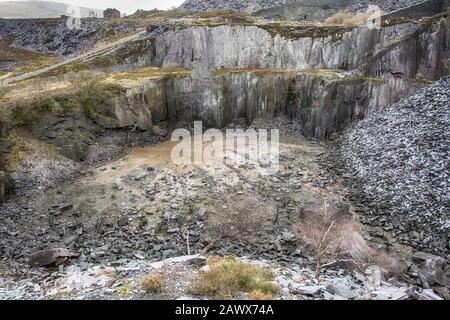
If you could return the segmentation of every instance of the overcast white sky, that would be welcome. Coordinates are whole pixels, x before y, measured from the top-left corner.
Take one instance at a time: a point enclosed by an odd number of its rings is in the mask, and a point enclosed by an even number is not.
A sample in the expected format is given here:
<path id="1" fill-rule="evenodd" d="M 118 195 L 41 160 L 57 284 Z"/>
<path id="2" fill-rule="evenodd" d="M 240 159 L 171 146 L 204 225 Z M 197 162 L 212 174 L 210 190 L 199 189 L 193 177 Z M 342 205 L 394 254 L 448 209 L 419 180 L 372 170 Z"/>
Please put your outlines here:
<path id="1" fill-rule="evenodd" d="M 152 9 L 156 8 L 161 9 L 167 9 L 173 6 L 178 6 L 182 4 L 185 0 L 48 0 L 54 2 L 66 3 L 68 4 L 97 9 L 104 9 L 110 7 L 116 8 L 123 12 L 129 14 L 134 12 L 139 9 Z M 10 1 L 22 1 L 20 0 L 7 0 Z M 4 1 L 0 0 L 0 3 Z M 39 0 L 32 0 L 37 1 Z"/>

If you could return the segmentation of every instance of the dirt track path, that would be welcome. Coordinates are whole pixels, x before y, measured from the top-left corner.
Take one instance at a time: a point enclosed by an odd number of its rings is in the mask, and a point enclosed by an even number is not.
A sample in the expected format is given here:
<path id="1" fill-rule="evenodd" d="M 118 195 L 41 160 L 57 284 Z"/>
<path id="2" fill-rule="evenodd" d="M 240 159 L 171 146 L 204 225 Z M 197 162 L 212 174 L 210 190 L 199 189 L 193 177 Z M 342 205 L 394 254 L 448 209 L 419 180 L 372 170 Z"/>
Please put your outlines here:
<path id="1" fill-rule="evenodd" d="M 96 47 L 89 51 L 79 55 L 46 67 L 14 77 L 5 79 L 0 81 L 0 87 L 11 83 L 28 79 L 33 77 L 38 76 L 52 70 L 56 69 L 60 67 L 77 61 L 86 59 L 93 55 L 103 51 L 111 49 L 115 47 L 121 46 L 128 42 L 136 40 L 142 35 L 146 33 L 146 30 L 142 30 L 137 33 L 130 36 L 125 37 L 116 41 L 109 43 Z"/>

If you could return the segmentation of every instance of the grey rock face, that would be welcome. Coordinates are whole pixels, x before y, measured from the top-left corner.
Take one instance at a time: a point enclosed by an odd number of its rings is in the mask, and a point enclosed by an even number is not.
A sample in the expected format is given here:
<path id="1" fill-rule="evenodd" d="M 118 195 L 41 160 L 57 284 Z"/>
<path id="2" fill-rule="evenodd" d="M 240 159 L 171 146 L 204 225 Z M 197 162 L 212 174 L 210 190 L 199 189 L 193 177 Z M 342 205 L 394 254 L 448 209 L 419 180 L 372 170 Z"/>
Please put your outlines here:
<path id="1" fill-rule="evenodd" d="M 200 63 L 211 69 L 232 68 L 263 68 L 279 70 L 296 70 L 320 68 L 346 70 L 362 69 L 367 75 L 393 78 L 395 80 L 402 78 L 414 78 L 420 73 L 424 79 L 437 80 L 440 76 L 438 70 L 439 63 L 443 58 L 441 54 L 448 51 L 445 35 L 448 23 L 444 18 L 441 23 L 436 23 L 425 25 L 409 23 L 371 30 L 364 27 L 351 30 L 313 30 L 303 36 L 296 36 L 282 29 L 253 26 L 226 26 L 171 29 L 162 36 L 156 37 L 152 48 L 147 54 L 153 56 L 153 66 L 181 66 L 192 69 Z M 317 36 L 311 36 L 315 31 Z"/>
<path id="2" fill-rule="evenodd" d="M 360 119 L 373 112 L 391 104 L 404 94 L 413 93 L 417 87 L 406 83 L 396 85 L 403 88 L 402 93 L 393 95 L 389 82 L 375 81 L 364 77 L 336 74 L 329 78 L 325 75 L 303 72 L 288 74 L 290 73 L 250 72 L 226 72 L 216 75 L 207 74 L 200 76 L 194 74 L 190 77 L 154 81 L 142 86 L 130 89 L 118 99 L 114 109 L 119 127 L 131 127 L 135 125 L 142 130 L 155 130 L 159 122 L 164 121 L 172 122 L 202 120 L 205 126 L 224 127 L 231 122 L 239 118 L 244 118 L 249 122 L 258 117 L 270 118 L 283 113 L 299 121 L 303 124 L 302 131 L 305 135 L 321 139 L 327 138 L 344 128 L 355 120 Z"/>
<path id="3" fill-rule="evenodd" d="M 343 10 L 351 5 L 351 8 L 367 8 L 368 4 L 364 3 L 368 1 L 359 1 L 355 2 L 354 0 L 188 0 L 183 3 L 182 8 L 192 11 L 226 11 L 247 12 L 251 13 L 255 11 L 257 15 L 261 15 L 270 14 L 271 9 L 278 14 L 280 8 L 291 10 L 294 9 L 303 8 L 306 10 L 326 10 L 330 8 Z M 393 8 L 392 0 L 390 6 L 385 6 L 382 8 Z M 283 13 L 287 13 L 287 10 L 282 10 Z M 402 0 L 403 4 L 408 1 Z M 415 0 L 410 0 L 407 2 L 411 2 Z"/>

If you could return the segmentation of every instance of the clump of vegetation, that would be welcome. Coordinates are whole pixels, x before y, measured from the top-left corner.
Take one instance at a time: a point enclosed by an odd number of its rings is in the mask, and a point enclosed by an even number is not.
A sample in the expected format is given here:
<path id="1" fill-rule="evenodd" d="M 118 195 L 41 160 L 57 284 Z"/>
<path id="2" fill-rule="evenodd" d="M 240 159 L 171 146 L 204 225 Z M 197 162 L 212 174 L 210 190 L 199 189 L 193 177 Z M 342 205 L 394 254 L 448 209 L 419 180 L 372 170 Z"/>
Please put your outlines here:
<path id="1" fill-rule="evenodd" d="M 86 70 L 78 72 L 69 72 L 67 75 L 67 79 L 76 90 L 89 94 L 95 87 L 99 83 L 102 78 L 101 74 L 93 72 L 89 70 Z"/>
<path id="2" fill-rule="evenodd" d="M 200 274 L 196 280 L 191 285 L 189 292 L 196 295 L 209 296 L 220 299 L 233 297 L 240 293 L 254 294 L 255 298 L 258 291 L 259 296 L 272 297 L 278 294 L 279 290 L 278 284 L 274 283 L 275 277 L 274 273 L 270 270 L 258 267 L 248 263 L 238 261 L 232 258 L 210 258 L 208 261 L 208 270 Z"/>
<path id="3" fill-rule="evenodd" d="M 118 296 L 128 297 L 132 296 L 134 293 L 134 289 L 132 284 L 128 282 L 119 287 L 115 292 L 115 294 L 120 295 Z"/>
<path id="4" fill-rule="evenodd" d="M 48 111 L 50 111 L 55 107 L 56 103 L 56 101 L 52 98 L 54 97 L 45 97 L 42 102 L 40 106 L 43 110 Z"/>
<path id="5" fill-rule="evenodd" d="M 346 26 L 350 27 L 351 26 L 360 26 L 367 23 L 371 18 L 373 16 L 373 12 L 362 12 L 354 14 L 349 13 L 341 11 L 338 12 L 325 20 L 325 23 Z"/>
<path id="6" fill-rule="evenodd" d="M 191 12 L 182 8 L 179 8 L 173 7 L 168 10 L 160 10 L 156 9 L 152 10 L 146 10 L 140 9 L 138 10 L 133 14 L 127 17 L 125 18 L 129 20 L 132 19 L 146 19 L 169 18 L 182 18 L 190 14 Z"/>
<path id="7" fill-rule="evenodd" d="M 143 278 L 141 282 L 142 287 L 147 293 L 158 294 L 163 292 L 165 288 L 166 282 L 166 276 L 164 272 L 162 273 L 150 274 Z"/>
<path id="8" fill-rule="evenodd" d="M 116 73 L 116 74 L 110 76 L 110 79 L 114 81 L 127 80 L 152 79 L 163 79 L 181 77 L 186 77 L 191 74 L 191 70 L 185 68 L 179 67 L 166 67 L 162 68 L 152 67 L 147 67 L 145 68 L 141 68 L 137 69 L 127 72 Z"/>
<path id="9" fill-rule="evenodd" d="M 251 292 L 247 298 L 247 300 L 254 300 L 252 301 L 261 300 L 274 300 L 274 295 L 269 293 L 263 293 L 263 292 L 259 290 L 254 290 L 256 291 Z"/>
<path id="10" fill-rule="evenodd" d="M 12 107 L 12 117 L 13 125 L 21 127 L 26 127 L 30 129 L 35 129 L 39 124 L 43 117 L 49 113 L 53 113 L 58 114 L 79 108 L 84 109 L 91 118 L 108 122 L 113 120 L 106 107 L 110 99 L 120 94 L 122 90 L 119 86 L 113 83 L 103 83 L 103 75 L 87 71 L 83 71 L 78 73 L 69 73 L 67 79 L 71 86 L 68 90 L 55 92 L 46 96 L 36 95 L 31 99 L 23 99 L 15 101 Z M 35 81 L 37 87 L 40 80 L 38 77 Z"/>

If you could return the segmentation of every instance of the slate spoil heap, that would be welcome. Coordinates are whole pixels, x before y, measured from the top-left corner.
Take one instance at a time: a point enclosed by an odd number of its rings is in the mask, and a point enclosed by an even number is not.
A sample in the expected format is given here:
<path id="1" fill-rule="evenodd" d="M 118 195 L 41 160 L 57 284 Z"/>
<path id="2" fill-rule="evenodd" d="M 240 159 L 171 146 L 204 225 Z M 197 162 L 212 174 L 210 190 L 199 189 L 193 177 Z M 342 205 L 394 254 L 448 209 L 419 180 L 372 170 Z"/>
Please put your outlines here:
<path id="1" fill-rule="evenodd" d="M 288 0 L 187 0 L 183 5 L 184 9 L 195 11 L 195 12 L 200 11 L 244 11 L 252 9 L 257 10 L 270 8 L 285 4 Z"/>
<path id="2" fill-rule="evenodd" d="M 449 213 L 450 209 L 449 181 L 450 137 L 450 78 L 448 76 L 423 89 L 416 94 L 393 105 L 383 112 L 372 116 L 356 124 L 345 132 L 340 150 L 341 156 L 361 195 L 361 200 L 369 206 L 364 219 L 373 224 L 380 225 L 401 243 L 407 244 L 428 251 L 448 255 L 448 237 L 450 229 Z"/>
<path id="3" fill-rule="evenodd" d="M 355 13 L 355 12 L 366 11 L 370 5 L 375 5 L 379 6 L 382 10 L 386 12 L 390 12 L 401 9 L 407 7 L 415 5 L 426 0 L 381 0 L 383 1 L 377 0 L 356 0 L 351 6 L 347 8 L 347 11 Z"/>

